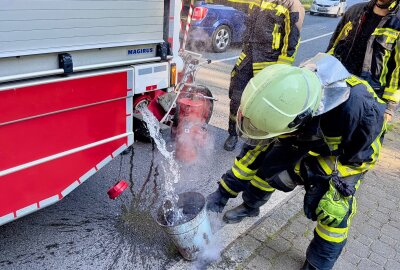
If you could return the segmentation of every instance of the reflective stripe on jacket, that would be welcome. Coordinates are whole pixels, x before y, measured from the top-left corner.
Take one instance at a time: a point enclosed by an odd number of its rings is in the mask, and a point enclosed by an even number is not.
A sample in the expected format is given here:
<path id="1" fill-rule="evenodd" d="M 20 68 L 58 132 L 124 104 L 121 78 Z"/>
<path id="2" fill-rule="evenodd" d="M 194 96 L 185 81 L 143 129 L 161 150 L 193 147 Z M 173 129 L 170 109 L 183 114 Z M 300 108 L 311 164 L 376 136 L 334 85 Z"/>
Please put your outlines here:
<path id="1" fill-rule="evenodd" d="M 400 17 L 399 8 L 398 6 L 382 19 L 368 41 L 367 49 L 364 58 L 362 72 L 360 76 L 370 84 L 376 92 L 380 98 L 384 99 L 388 104 L 388 112 L 393 114 L 396 106 L 400 99 L 400 55 L 399 51 L 400 43 Z M 346 60 L 357 37 L 357 34 L 362 26 L 362 22 L 367 12 L 371 11 L 374 5 L 373 1 L 370 2 L 357 4 L 350 7 L 338 25 L 330 41 L 328 48 L 328 52 L 336 57 L 346 66 Z"/>

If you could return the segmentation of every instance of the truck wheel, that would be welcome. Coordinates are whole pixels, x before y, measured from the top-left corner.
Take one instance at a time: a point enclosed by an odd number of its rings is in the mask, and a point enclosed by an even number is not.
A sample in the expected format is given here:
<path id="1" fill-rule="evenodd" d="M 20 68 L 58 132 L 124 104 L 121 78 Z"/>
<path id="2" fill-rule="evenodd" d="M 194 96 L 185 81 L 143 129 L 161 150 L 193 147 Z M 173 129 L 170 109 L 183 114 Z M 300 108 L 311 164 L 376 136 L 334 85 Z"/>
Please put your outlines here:
<path id="1" fill-rule="evenodd" d="M 231 42 L 232 36 L 231 31 L 229 27 L 225 25 L 220 25 L 214 32 L 211 39 L 212 47 L 213 51 L 217 53 L 221 53 L 226 51 L 226 50 L 229 46 Z"/>
<path id="2" fill-rule="evenodd" d="M 315 13 L 311 11 L 310 10 L 310 15 L 314 15 Z"/>

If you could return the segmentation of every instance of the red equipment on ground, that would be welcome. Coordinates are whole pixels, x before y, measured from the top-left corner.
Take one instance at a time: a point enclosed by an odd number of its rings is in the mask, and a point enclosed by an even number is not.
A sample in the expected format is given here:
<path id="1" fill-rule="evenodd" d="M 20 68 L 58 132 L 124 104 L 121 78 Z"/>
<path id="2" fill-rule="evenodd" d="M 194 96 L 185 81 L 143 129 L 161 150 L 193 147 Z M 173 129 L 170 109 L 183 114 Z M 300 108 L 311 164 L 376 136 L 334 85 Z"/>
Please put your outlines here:
<path id="1" fill-rule="evenodd" d="M 207 122 L 209 111 L 209 103 L 201 93 L 185 93 L 178 100 L 178 106 L 179 110 L 178 115 L 178 125 L 176 131 L 176 159 L 186 162 L 192 162 L 196 160 L 200 149 L 204 147 L 208 137 L 207 126 Z"/>
<path id="2" fill-rule="evenodd" d="M 113 200 L 120 196 L 124 190 L 128 187 L 128 183 L 126 181 L 122 180 L 120 181 L 109 189 L 107 193 L 110 199 L 114 199 Z"/>

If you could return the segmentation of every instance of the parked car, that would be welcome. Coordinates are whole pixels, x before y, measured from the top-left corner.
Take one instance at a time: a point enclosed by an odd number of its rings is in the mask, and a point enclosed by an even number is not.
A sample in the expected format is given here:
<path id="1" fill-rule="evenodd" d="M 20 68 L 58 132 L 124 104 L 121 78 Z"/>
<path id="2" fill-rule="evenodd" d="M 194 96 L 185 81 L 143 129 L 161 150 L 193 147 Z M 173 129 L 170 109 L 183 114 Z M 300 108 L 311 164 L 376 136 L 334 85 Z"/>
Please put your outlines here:
<path id="1" fill-rule="evenodd" d="M 342 16 L 344 13 L 346 9 L 346 0 L 314 0 L 311 6 L 310 11 L 310 15 L 319 14 L 323 14 L 332 15 L 336 17 Z"/>
<path id="2" fill-rule="evenodd" d="M 205 46 L 212 49 L 215 52 L 220 53 L 226 51 L 232 43 L 241 42 L 245 28 L 245 20 L 247 16 L 244 12 L 228 6 L 212 4 L 207 4 L 204 2 L 197 2 L 193 12 L 191 27 L 190 26 L 188 41 L 192 47 Z"/>

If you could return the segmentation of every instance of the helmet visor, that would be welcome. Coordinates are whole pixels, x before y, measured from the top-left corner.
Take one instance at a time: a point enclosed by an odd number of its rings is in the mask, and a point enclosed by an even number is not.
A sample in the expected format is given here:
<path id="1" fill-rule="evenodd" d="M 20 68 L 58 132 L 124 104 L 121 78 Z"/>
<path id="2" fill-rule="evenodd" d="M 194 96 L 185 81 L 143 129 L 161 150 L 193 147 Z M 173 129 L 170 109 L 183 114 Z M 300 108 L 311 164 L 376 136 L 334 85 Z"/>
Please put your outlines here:
<path id="1" fill-rule="evenodd" d="M 239 109 L 237 114 L 236 125 L 236 130 L 238 135 L 244 143 L 252 146 L 261 145 L 261 146 L 269 144 L 275 139 L 273 138 L 267 138 L 269 133 L 258 129 L 252 124 L 250 119 L 246 117 L 244 117 L 240 109 Z"/>

